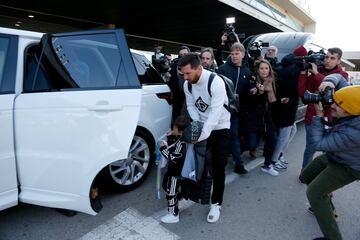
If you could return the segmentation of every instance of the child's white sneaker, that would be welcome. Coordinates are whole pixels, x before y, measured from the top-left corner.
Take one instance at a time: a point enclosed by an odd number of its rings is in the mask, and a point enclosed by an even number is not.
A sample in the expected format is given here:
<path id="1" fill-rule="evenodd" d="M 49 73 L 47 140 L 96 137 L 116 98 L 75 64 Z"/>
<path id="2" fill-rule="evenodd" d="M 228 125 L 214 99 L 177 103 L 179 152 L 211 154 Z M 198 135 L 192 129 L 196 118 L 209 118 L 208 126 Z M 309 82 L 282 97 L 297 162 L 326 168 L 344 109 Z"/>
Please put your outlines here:
<path id="1" fill-rule="evenodd" d="M 175 223 L 179 222 L 179 215 L 174 215 L 169 213 L 167 214 L 161 218 L 161 222 L 164 223 Z"/>
<path id="2" fill-rule="evenodd" d="M 220 212 L 221 206 L 217 203 L 213 204 L 211 204 L 210 210 L 208 216 L 207 215 L 207 220 L 209 223 L 213 223 L 217 222 L 220 216 Z"/>

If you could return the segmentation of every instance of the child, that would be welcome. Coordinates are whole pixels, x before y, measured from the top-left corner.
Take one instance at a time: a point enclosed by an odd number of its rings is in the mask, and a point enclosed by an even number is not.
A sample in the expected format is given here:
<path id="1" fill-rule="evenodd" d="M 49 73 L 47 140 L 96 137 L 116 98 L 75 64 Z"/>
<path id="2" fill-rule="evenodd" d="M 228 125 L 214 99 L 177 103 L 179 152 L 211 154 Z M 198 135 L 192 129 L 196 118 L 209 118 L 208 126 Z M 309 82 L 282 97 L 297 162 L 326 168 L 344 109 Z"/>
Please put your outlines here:
<path id="1" fill-rule="evenodd" d="M 186 146 L 185 142 L 181 139 L 183 131 L 186 127 L 190 125 L 190 121 L 187 117 L 183 116 L 178 116 L 175 120 L 173 124 L 173 129 L 168 134 L 167 138 L 167 142 L 163 142 L 160 146 L 160 151 L 163 156 L 168 160 L 168 167 L 167 171 L 164 176 L 163 183 L 163 187 L 166 192 L 166 196 L 168 203 L 168 213 L 161 218 L 161 222 L 166 223 L 177 223 L 179 220 L 179 213 L 178 202 L 181 197 L 180 196 L 179 188 L 181 183 L 181 173 L 186 153 Z"/>

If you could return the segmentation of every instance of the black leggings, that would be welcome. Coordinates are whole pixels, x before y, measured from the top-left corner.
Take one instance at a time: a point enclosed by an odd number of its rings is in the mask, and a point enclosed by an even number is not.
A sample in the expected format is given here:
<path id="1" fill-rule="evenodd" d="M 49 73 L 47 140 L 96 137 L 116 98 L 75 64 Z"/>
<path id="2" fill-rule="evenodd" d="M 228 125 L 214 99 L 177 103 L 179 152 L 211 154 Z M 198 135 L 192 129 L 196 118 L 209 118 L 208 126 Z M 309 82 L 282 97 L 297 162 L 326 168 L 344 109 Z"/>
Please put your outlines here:
<path id="1" fill-rule="evenodd" d="M 211 150 L 212 157 L 211 164 L 213 176 L 213 185 L 212 200 L 212 204 L 217 203 L 221 205 L 223 200 L 223 196 L 225 185 L 225 167 L 227 163 L 227 157 L 230 135 L 230 129 L 222 129 L 220 130 L 213 130 L 209 138 L 207 143 Z"/>

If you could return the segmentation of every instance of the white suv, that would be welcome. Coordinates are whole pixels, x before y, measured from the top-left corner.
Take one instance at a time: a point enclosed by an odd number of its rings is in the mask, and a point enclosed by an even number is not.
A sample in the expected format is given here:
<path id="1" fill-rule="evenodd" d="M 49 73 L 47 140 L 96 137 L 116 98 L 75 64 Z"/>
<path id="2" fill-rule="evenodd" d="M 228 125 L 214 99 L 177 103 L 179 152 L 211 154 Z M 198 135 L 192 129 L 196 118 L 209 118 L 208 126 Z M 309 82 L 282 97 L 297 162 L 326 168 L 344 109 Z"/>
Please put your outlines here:
<path id="1" fill-rule="evenodd" d="M 142 84 L 141 66 L 137 66 L 138 75 L 122 30 L 107 30 L 58 34 L 47 34 L 0 28 L 0 210 L 16 205 L 18 201 L 44 206 L 74 210 L 92 214 L 96 214 L 90 203 L 90 194 L 94 181 L 98 178 L 105 176 L 115 187 L 126 190 L 133 188 L 142 182 L 149 171 L 153 160 L 155 142 L 170 127 L 171 107 L 168 102 L 170 94 L 169 88 L 161 82 Z"/>

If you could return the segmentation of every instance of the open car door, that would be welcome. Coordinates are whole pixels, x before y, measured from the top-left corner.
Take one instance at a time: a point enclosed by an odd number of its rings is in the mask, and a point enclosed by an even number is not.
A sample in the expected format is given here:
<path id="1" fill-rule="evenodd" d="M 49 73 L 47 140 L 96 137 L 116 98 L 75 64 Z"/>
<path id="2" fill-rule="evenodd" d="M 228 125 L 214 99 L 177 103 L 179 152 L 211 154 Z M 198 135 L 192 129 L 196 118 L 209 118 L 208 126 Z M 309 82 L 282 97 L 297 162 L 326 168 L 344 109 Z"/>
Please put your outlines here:
<path id="1" fill-rule="evenodd" d="M 75 210 L 91 214 L 96 214 L 92 208 L 89 199 L 90 191 L 94 178 L 103 168 L 112 162 L 127 158 L 131 142 L 133 138 L 139 117 L 141 97 L 141 86 L 122 30 L 103 30 L 99 31 L 59 34 L 43 36 L 40 45 L 28 49 L 23 88 L 23 93 L 15 100 L 15 118 L 17 157 L 19 172 L 19 179 L 21 191 L 19 197 L 22 202 L 51 207 Z"/>
<path id="2" fill-rule="evenodd" d="M 13 106 L 15 95 L 16 64 L 17 60 L 17 52 L 18 38 L 15 36 L 0 34 L 0 137 L 0 210 L 16 205 L 18 201 L 18 189 L 16 175 L 16 165 L 14 147 Z"/>

